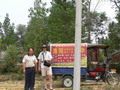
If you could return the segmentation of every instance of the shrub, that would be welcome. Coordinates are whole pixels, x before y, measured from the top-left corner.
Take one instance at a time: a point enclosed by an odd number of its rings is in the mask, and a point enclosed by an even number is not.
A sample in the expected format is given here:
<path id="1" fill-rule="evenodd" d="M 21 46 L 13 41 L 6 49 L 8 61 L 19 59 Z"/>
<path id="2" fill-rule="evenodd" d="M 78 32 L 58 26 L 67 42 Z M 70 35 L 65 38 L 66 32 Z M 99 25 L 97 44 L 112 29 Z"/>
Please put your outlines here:
<path id="1" fill-rule="evenodd" d="M 18 57 L 18 51 L 16 46 L 14 45 L 10 45 L 7 50 L 7 52 L 4 59 L 4 63 L 2 68 L 1 73 L 12 73 L 10 72 L 16 73 L 17 72 L 16 68 Z"/>

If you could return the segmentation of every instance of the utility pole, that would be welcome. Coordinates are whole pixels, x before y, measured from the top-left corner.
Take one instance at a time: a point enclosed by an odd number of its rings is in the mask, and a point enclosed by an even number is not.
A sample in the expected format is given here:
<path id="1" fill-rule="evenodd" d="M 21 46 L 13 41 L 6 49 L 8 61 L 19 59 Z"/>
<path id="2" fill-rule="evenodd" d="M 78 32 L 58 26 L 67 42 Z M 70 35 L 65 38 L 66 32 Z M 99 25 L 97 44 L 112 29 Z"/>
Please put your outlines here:
<path id="1" fill-rule="evenodd" d="M 74 77 L 73 86 L 73 90 L 80 90 L 80 84 L 81 70 L 80 62 L 81 60 L 81 29 L 82 15 L 82 0 L 76 0 L 76 17 L 75 32 L 75 48 L 74 55 L 75 53 L 74 62 Z"/>

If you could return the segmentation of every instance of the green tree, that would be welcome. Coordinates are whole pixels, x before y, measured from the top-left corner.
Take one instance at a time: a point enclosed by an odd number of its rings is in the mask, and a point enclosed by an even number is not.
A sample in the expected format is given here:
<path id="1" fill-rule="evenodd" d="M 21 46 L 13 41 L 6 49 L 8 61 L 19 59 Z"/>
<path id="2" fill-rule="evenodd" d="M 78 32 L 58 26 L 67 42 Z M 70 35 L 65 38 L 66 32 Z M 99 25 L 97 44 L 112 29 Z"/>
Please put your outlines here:
<path id="1" fill-rule="evenodd" d="M 85 42 L 90 43 L 93 41 L 91 40 L 95 40 L 96 43 L 98 43 L 99 38 L 103 38 L 103 37 L 106 33 L 106 28 L 104 27 L 108 20 L 106 14 L 104 12 L 100 13 L 99 14 L 96 10 L 97 6 L 99 6 L 99 4 L 101 1 L 102 0 L 97 0 L 97 3 L 94 9 L 95 10 L 90 10 L 94 8 L 91 8 L 92 4 L 91 5 L 92 1 L 93 0 L 83 0 L 83 11 L 82 15 L 83 21 L 83 29 L 81 29 L 85 32 L 83 34 L 85 39 L 84 40 Z M 95 39 L 92 39 L 93 38 Z"/>
<path id="2" fill-rule="evenodd" d="M 2 23 L 0 21 L 0 37 L 2 37 Z"/>
<path id="3" fill-rule="evenodd" d="M 111 0 L 114 5 L 114 6 L 116 10 L 116 14 L 117 12 L 116 18 L 117 22 L 114 22 L 114 21 L 109 24 L 109 28 L 108 37 L 104 42 L 111 46 L 110 49 L 111 53 L 112 52 L 119 50 L 120 50 L 120 25 L 119 27 L 120 23 L 120 1 L 118 0 Z"/>
<path id="4" fill-rule="evenodd" d="M 13 23 L 11 25 L 10 23 L 9 14 L 6 14 L 5 20 L 4 21 L 2 25 L 2 28 L 1 32 L 2 36 L 1 37 L 3 45 L 3 49 L 7 49 L 7 48 L 10 44 L 14 44 L 16 41 L 16 36 L 14 32 L 15 27 Z"/>
<path id="5" fill-rule="evenodd" d="M 2 44 L 2 39 L 1 38 L 3 37 L 2 28 L 2 23 L 0 21 L 0 52 L 2 47 L 3 47 Z"/>
<path id="6" fill-rule="evenodd" d="M 75 4 L 75 0 L 52 0 L 51 4 L 53 5 L 49 8 L 50 9 L 45 8 L 46 4 L 41 2 L 41 0 L 35 0 L 34 7 L 29 9 L 30 14 L 29 15 L 30 20 L 27 27 L 27 31 L 25 36 L 24 37 L 25 46 L 26 50 L 28 47 L 34 47 L 36 52 L 37 49 L 38 51 L 38 46 L 39 48 L 42 44 L 51 42 L 52 43 L 72 43 L 74 42 L 75 26 L 75 9 L 76 5 Z M 100 13 L 88 11 L 88 8 L 90 8 L 86 5 L 89 5 L 89 1 L 92 1 L 90 0 L 83 0 L 83 12 L 82 16 L 83 20 L 82 35 L 82 40 L 85 42 L 91 42 L 91 39 L 87 39 L 92 36 L 93 35 L 97 36 L 94 38 L 97 38 L 105 34 L 105 29 L 101 27 L 103 27 L 107 19 L 105 13 Z M 88 15 L 90 15 L 90 16 L 88 19 Z"/>
<path id="7" fill-rule="evenodd" d="M 105 28 L 105 26 L 108 20 L 106 15 L 103 11 L 103 13 L 92 12 L 91 15 L 92 13 L 91 17 L 92 21 L 91 20 L 91 37 L 94 37 L 92 35 L 94 35 L 95 42 L 98 43 L 104 43 L 102 41 L 100 42 L 98 41 L 104 39 L 104 37 L 107 33 L 107 28 Z M 89 27 L 88 25 L 88 29 L 90 29 Z"/>
<path id="8" fill-rule="evenodd" d="M 45 8 L 46 4 L 41 2 L 41 0 L 36 0 L 34 4 L 34 8 L 30 8 L 29 11 L 30 12 L 29 16 L 30 20 L 27 27 L 27 31 L 25 37 L 24 35 L 25 49 L 29 48 L 27 47 L 32 47 L 34 48 L 36 52 L 35 52 L 36 54 L 37 50 L 39 51 L 39 49 L 38 49 L 41 45 L 45 43 L 48 43 L 49 39 L 49 35 L 48 34 L 50 33 L 47 33 L 48 28 L 47 25 L 47 14 L 48 10 Z"/>
<path id="9" fill-rule="evenodd" d="M 49 22 L 48 26 L 49 24 L 50 41 L 50 42 L 57 43 L 59 42 L 64 43 L 62 42 L 66 43 L 71 42 L 73 43 L 74 42 L 74 38 L 75 24 L 75 0 L 54 0 L 51 2 L 52 6 L 50 9 L 50 13 L 48 21 Z"/>
<path id="10" fill-rule="evenodd" d="M 49 30 L 51 34 L 50 39 L 51 37 L 51 41 L 56 42 L 74 42 L 74 38 L 75 24 L 75 9 L 76 5 L 75 4 L 75 0 L 54 0 L 50 3 L 52 3 L 52 7 L 50 8 L 49 23 L 49 29 L 51 30 Z M 96 41 L 97 44 L 98 42 L 98 38 L 100 38 L 104 36 L 106 32 L 106 30 L 104 26 L 107 21 L 107 17 L 105 13 L 98 13 L 97 11 L 93 11 L 89 10 L 91 9 L 91 0 L 83 0 L 83 4 L 82 17 L 82 42 L 86 42 L 91 43 L 92 41 L 92 39 L 90 38 L 94 37 Z M 98 0 L 98 4 L 97 2 L 98 5 L 100 1 Z M 97 5 L 96 6 L 97 8 Z"/>
<path id="11" fill-rule="evenodd" d="M 113 22 L 109 24 L 109 31 L 108 35 L 107 44 L 111 46 L 111 51 L 113 51 L 120 50 L 120 31 L 119 33 L 120 29 L 119 25 L 120 23 L 115 23 Z"/>
<path id="12" fill-rule="evenodd" d="M 4 59 L 5 59 L 4 62 L 4 66 L 2 68 L 2 73 L 8 73 L 13 72 L 17 72 L 16 68 L 18 57 L 18 51 L 16 46 L 14 45 L 9 45 L 7 51 L 7 52 Z"/>
<path id="13" fill-rule="evenodd" d="M 17 39 L 16 43 L 18 48 L 19 48 L 19 51 L 23 51 L 24 44 L 25 44 L 23 40 L 24 37 L 27 31 L 27 29 L 26 25 L 19 24 L 18 26 L 17 24 L 16 30 L 17 30 L 15 34 L 17 35 Z"/>

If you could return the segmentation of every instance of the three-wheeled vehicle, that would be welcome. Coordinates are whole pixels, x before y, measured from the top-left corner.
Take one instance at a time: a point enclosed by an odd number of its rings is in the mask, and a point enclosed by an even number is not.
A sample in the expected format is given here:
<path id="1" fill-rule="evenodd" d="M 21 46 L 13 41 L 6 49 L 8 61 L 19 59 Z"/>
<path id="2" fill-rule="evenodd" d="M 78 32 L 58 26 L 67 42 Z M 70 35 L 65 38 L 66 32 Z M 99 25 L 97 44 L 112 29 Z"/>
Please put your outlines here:
<path id="1" fill-rule="evenodd" d="M 108 45 L 98 44 L 92 44 L 82 43 L 81 48 L 81 62 L 80 60 L 81 67 L 81 80 L 84 81 L 97 81 L 104 80 L 102 81 L 106 82 L 111 85 L 117 85 L 119 82 L 119 75 L 117 74 L 115 69 L 110 68 L 111 60 L 110 56 L 108 57 L 107 51 Z M 73 44 L 50 44 L 50 52 L 51 52 L 53 57 L 52 64 L 52 68 L 53 74 L 55 77 L 60 76 L 62 77 L 62 82 L 63 86 L 67 87 L 71 87 L 73 85 L 73 81 L 74 63 L 74 49 L 75 45 Z"/>

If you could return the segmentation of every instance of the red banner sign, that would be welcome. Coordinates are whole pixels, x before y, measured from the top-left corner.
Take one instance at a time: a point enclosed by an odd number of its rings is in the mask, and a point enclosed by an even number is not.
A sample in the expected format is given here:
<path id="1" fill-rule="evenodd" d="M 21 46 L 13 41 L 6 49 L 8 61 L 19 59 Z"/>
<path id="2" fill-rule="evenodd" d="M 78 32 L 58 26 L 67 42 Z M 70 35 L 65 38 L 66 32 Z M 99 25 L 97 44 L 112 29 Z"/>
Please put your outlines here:
<path id="1" fill-rule="evenodd" d="M 74 62 L 74 44 L 51 44 L 50 46 L 52 57 L 53 55 L 53 63 L 70 63 Z M 87 65 L 87 59 L 86 61 L 87 57 L 87 44 L 83 43 L 81 46 L 81 58 L 84 64 Z"/>

